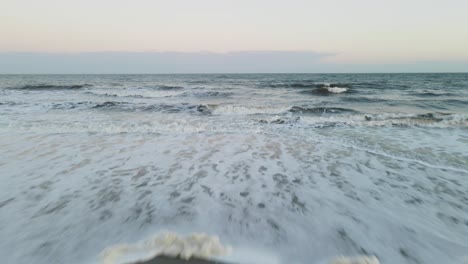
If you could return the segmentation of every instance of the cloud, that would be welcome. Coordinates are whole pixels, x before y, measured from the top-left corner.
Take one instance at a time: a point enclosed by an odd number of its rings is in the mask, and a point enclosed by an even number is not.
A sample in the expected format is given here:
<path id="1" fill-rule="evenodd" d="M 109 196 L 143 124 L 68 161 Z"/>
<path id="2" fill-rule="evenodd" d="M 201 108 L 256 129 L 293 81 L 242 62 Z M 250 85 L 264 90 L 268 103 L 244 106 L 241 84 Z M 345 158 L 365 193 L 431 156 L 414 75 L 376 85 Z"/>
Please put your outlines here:
<path id="1" fill-rule="evenodd" d="M 61 53 L 26 53 L 20 52 L 0 53 L 0 73 L 6 73 L 216 73 L 229 73 L 244 72 L 249 73 L 272 72 L 303 72 L 318 71 L 322 59 L 330 54 L 307 51 L 246 51 L 242 52 L 219 53 L 205 52 L 184 53 L 180 52 L 99 52 L 67 54 Z"/>
<path id="2" fill-rule="evenodd" d="M 313 73 L 348 72 L 468 72 L 468 62 L 419 62 L 403 64 L 342 64 L 328 62 L 324 60 L 337 54 L 308 51 L 241 51 L 225 53 L 199 52 L 186 53 L 182 52 L 99 52 L 77 53 L 46 53 L 24 52 L 8 52 L 0 53 L 0 73 L 7 74 L 78 74 L 82 73 L 101 74 L 124 73 Z"/>

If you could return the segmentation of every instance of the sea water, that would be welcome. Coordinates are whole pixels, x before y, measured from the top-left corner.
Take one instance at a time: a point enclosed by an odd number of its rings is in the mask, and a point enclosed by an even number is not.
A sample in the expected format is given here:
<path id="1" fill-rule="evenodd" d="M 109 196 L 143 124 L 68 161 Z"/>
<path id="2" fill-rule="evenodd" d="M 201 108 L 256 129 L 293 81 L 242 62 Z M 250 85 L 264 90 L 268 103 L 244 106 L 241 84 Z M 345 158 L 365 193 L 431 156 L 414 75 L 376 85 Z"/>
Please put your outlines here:
<path id="1" fill-rule="evenodd" d="M 192 233 L 202 233 L 218 237 L 223 245 L 229 245 L 231 254 L 225 259 L 238 263 L 326 263 L 340 256 L 368 256 L 377 258 L 382 263 L 463 263 L 468 253 L 468 74 L 299 74 L 219 75 L 0 75 L 0 263 L 101 263 L 103 254 L 117 245 L 140 245 L 162 231 L 187 237 Z"/>

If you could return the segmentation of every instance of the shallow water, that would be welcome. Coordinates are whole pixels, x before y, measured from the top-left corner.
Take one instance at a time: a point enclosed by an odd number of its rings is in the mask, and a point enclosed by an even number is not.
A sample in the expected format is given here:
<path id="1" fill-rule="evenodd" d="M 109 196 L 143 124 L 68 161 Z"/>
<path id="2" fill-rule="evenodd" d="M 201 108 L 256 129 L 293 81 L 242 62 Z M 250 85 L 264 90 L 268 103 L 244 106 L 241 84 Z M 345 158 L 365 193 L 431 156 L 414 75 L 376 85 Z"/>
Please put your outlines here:
<path id="1" fill-rule="evenodd" d="M 342 255 L 376 255 L 382 263 L 462 263 L 468 251 L 468 74 L 276 74 L 265 75 L 0 75 L 0 256 L 4 263 L 97 263 L 102 250 L 116 244 L 137 242 L 165 229 L 180 233 L 202 232 L 219 236 L 222 242 L 233 246 L 233 259 L 258 263 L 318 263 Z"/>

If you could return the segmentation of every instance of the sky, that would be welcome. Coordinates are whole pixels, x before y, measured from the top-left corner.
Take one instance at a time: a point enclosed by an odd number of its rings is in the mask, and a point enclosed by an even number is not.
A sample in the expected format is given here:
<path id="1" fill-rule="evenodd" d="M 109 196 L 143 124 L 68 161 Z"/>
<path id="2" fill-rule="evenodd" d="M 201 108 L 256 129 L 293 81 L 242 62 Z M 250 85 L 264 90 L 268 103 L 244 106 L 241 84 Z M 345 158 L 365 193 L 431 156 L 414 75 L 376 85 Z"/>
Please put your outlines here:
<path id="1" fill-rule="evenodd" d="M 468 71 L 468 0 L 290 0 L 131 0 L 0 0 L 0 73 L 125 73 L 260 72 L 361 72 Z"/>

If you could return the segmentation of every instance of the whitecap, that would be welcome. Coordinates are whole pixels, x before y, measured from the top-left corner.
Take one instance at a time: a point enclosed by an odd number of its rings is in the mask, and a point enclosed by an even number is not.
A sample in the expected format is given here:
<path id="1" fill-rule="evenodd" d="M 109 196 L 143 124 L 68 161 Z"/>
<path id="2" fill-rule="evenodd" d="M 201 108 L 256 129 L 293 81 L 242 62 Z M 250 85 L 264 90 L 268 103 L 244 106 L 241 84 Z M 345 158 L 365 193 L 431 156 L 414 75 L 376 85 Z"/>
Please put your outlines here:
<path id="1" fill-rule="evenodd" d="M 228 246 L 222 245 L 218 237 L 209 235 L 202 233 L 194 233 L 187 236 L 181 236 L 175 233 L 165 232 L 157 235 L 150 239 L 134 244 L 122 244 L 113 246 L 106 249 L 101 253 L 101 263 L 106 264 L 112 264 L 129 263 L 147 261 L 157 256 L 177 257 L 186 260 L 193 258 L 208 259 L 228 255 L 232 249 Z"/>
<path id="2" fill-rule="evenodd" d="M 289 106 L 283 107 L 258 106 L 253 106 L 231 105 L 208 105 L 208 107 L 214 115 L 243 115 L 266 114 L 280 114 L 286 112 L 291 108 Z"/>
<path id="3" fill-rule="evenodd" d="M 330 87 L 326 89 L 329 91 L 329 92 L 338 94 L 339 93 L 343 93 L 349 90 L 347 89 L 349 88 L 334 87 Z"/>

